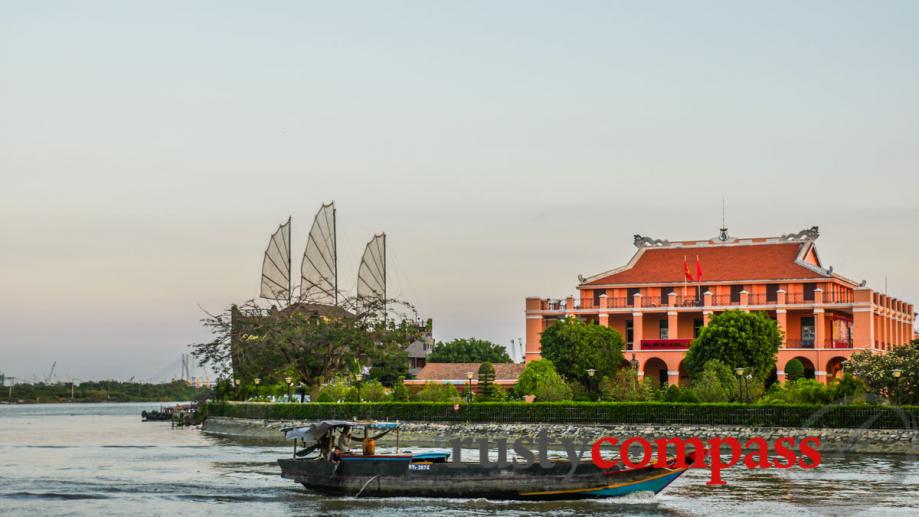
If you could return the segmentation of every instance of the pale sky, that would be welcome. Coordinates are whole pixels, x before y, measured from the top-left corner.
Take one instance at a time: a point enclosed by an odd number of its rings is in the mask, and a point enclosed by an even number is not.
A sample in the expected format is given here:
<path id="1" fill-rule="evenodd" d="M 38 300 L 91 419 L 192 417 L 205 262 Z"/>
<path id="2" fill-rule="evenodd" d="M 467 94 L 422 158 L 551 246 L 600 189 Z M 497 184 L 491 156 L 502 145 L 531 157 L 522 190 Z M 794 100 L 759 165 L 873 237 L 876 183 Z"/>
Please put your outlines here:
<path id="1" fill-rule="evenodd" d="M 188 343 L 205 339 L 199 306 L 214 311 L 257 295 L 263 248 L 278 224 L 294 216 L 294 249 L 301 251 L 312 215 L 324 200 L 337 202 L 342 286 L 352 287 L 360 253 L 373 232 L 388 232 L 391 295 L 413 301 L 434 322 L 437 339 L 479 336 L 503 344 L 524 334 L 524 298 L 529 295 L 561 297 L 573 292 L 578 273 L 593 274 L 621 265 L 633 255 L 632 233 L 676 240 L 714 237 L 721 222 L 721 198 L 727 198 L 727 225 L 735 236 L 771 236 L 820 225 L 820 256 L 837 271 L 882 291 L 887 276 L 891 295 L 919 302 L 919 2 L 880 2 L 492 2 L 58 2 L 2 0 L 0 12 L 0 372 L 20 377 L 43 376 L 57 360 L 57 378 L 165 378 L 179 374 L 175 364 Z"/>

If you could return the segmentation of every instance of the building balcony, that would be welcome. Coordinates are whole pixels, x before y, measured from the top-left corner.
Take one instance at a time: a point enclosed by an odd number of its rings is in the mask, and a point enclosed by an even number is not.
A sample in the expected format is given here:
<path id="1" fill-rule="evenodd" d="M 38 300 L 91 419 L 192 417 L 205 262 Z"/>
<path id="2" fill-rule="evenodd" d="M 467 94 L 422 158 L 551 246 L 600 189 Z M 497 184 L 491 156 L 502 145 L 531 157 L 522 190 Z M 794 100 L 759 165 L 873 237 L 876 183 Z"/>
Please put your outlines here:
<path id="1" fill-rule="evenodd" d="M 786 339 L 785 347 L 790 348 L 815 348 L 815 339 Z"/>
<path id="2" fill-rule="evenodd" d="M 641 350 L 684 350 L 688 349 L 692 341 L 691 339 L 643 339 L 641 342 Z"/>
<path id="3" fill-rule="evenodd" d="M 815 339 L 787 339 L 786 342 L 785 347 L 790 348 L 812 348 L 835 349 L 849 349 L 853 348 L 853 344 L 850 340 L 832 339 L 828 339 L 824 341 L 822 346 L 817 346 L 818 344 Z"/>

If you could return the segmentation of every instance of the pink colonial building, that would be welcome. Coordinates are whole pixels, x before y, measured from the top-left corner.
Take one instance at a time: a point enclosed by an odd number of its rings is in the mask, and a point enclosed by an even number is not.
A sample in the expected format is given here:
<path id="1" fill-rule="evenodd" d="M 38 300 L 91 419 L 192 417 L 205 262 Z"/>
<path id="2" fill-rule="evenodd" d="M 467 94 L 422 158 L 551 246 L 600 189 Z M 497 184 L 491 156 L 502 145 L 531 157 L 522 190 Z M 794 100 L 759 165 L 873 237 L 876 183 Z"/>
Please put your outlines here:
<path id="1" fill-rule="evenodd" d="M 837 273 L 821 260 L 815 246 L 819 228 L 771 238 L 733 238 L 723 228 L 719 236 L 709 240 L 672 242 L 635 235 L 636 253 L 626 265 L 585 278 L 579 276 L 578 295 L 561 300 L 534 298 L 526 299 L 526 360 L 539 359 L 541 332 L 558 319 L 570 316 L 616 329 L 626 340 L 626 358 L 638 367 L 639 374 L 672 384 L 684 381 L 688 377 L 682 361 L 691 341 L 714 314 L 731 309 L 766 312 L 784 331 L 785 340 L 779 352 L 775 379 L 784 380 L 784 366 L 795 357 L 805 365 L 806 376 L 826 382 L 838 374 L 844 361 L 856 351 L 866 349 L 881 353 L 913 339 L 915 318 L 914 305 L 869 289 L 864 282 L 856 282 Z"/>

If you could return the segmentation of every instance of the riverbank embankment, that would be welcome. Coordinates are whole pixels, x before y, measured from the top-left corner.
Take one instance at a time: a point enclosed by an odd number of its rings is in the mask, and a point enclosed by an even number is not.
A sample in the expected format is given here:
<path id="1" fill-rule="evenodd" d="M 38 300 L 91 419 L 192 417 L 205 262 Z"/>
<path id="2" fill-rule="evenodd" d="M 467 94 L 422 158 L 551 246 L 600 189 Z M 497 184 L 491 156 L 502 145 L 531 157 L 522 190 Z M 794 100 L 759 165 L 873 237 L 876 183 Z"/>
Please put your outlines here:
<path id="1" fill-rule="evenodd" d="M 846 429 L 763 427 L 695 425 L 620 424 L 615 425 L 554 424 L 403 422 L 399 436 L 402 443 L 422 447 L 450 447 L 449 440 L 460 437 L 497 439 L 502 437 L 510 442 L 524 436 L 533 440 L 545 430 L 551 444 L 559 444 L 563 438 L 578 442 L 593 441 L 603 436 L 626 437 L 639 436 L 649 440 L 674 437 L 705 439 L 732 436 L 743 442 L 752 437 L 761 437 L 770 442 L 782 437 L 794 437 L 798 439 L 808 436 L 816 436 L 821 438 L 821 451 L 826 453 L 919 454 L 919 429 Z M 202 427 L 203 433 L 284 442 L 281 429 L 308 423 L 294 420 L 266 420 L 225 417 L 208 417 Z M 395 438 L 391 435 L 381 441 L 380 445 L 393 445 Z"/>

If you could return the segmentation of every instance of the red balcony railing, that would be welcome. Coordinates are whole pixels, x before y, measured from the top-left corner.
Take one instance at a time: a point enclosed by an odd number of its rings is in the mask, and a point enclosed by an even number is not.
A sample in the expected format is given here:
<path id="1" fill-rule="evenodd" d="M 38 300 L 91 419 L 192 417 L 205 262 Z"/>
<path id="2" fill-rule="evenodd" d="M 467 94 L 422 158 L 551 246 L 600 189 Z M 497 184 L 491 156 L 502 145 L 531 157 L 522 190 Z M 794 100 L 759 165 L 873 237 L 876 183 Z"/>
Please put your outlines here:
<path id="1" fill-rule="evenodd" d="M 686 296 L 678 296 L 676 302 L 677 306 L 684 307 L 698 307 L 703 305 L 703 301 L 694 295 L 688 295 Z"/>
<path id="2" fill-rule="evenodd" d="M 691 339 L 644 339 L 640 341 L 642 350 L 683 350 L 688 349 L 692 341 Z"/>
<path id="3" fill-rule="evenodd" d="M 823 296 L 823 301 L 826 303 L 854 303 L 854 293 L 851 291 L 838 291 L 836 292 L 825 292 Z"/>
<path id="4" fill-rule="evenodd" d="M 767 303 L 765 294 L 748 294 L 748 305 L 764 305 Z"/>
<path id="5" fill-rule="evenodd" d="M 827 344 L 826 348 L 843 349 L 849 348 L 853 348 L 853 345 L 851 341 L 843 340 L 829 340 Z"/>
<path id="6" fill-rule="evenodd" d="M 815 348 L 815 339 L 786 339 L 786 347 L 791 348 Z"/>
<path id="7" fill-rule="evenodd" d="M 712 306 L 726 306 L 739 304 L 739 301 L 735 302 L 731 300 L 731 295 L 712 295 Z"/>
<path id="8" fill-rule="evenodd" d="M 786 304 L 804 304 L 804 298 L 803 293 L 786 293 Z"/>
<path id="9" fill-rule="evenodd" d="M 615 298 L 609 298 L 608 301 L 610 308 L 622 308 L 630 306 L 630 301 L 625 297 L 617 297 Z"/>

